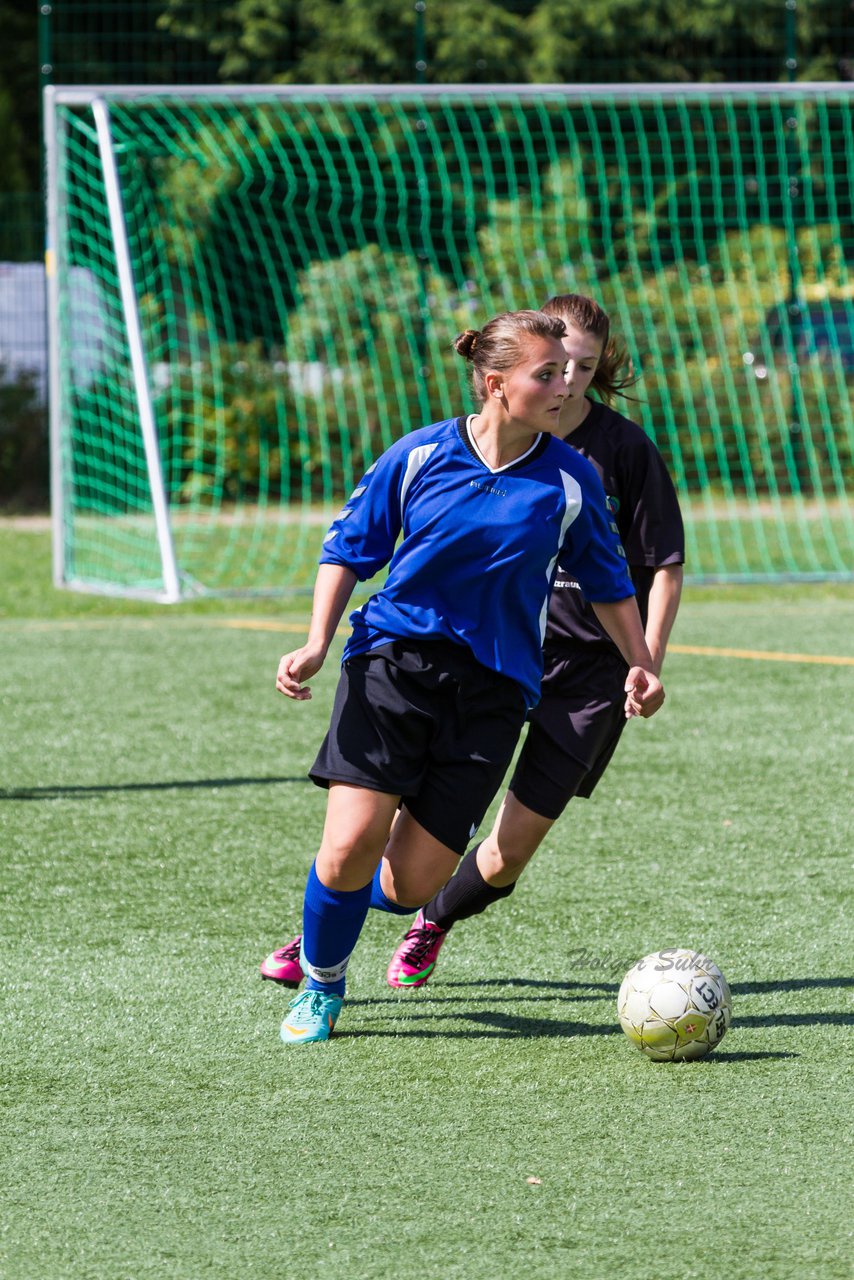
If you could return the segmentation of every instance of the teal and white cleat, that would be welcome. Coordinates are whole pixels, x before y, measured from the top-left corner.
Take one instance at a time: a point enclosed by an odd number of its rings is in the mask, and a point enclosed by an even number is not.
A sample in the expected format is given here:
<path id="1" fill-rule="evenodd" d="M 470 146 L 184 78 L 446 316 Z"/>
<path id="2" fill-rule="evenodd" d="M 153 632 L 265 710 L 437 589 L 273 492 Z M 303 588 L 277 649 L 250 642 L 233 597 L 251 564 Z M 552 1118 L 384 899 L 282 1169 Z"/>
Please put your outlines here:
<path id="1" fill-rule="evenodd" d="M 288 1012 L 282 1023 L 280 1033 L 282 1041 L 287 1044 L 299 1044 L 329 1040 L 343 1004 L 343 997 L 335 994 L 328 994 L 315 990 L 306 990 L 292 1000 L 288 1006 Z"/>

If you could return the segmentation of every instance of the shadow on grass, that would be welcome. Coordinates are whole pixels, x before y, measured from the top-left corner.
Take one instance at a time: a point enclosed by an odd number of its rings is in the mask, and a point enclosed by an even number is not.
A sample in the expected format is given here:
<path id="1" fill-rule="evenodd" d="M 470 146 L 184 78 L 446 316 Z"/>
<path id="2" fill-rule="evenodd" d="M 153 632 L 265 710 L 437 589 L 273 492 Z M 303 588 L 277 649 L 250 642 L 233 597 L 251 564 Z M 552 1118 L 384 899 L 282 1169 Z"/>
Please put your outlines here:
<path id="1" fill-rule="evenodd" d="M 737 1016 L 738 1026 L 749 1027 L 802 1026 L 823 1025 L 854 1026 L 854 1013 L 828 1012 L 798 1014 L 770 1013 L 766 1015 L 750 1016 Z"/>
<path id="2" fill-rule="evenodd" d="M 434 1039 L 482 1039 L 553 1038 L 568 1039 L 583 1036 L 622 1036 L 620 1027 L 571 1022 L 553 1022 L 492 1014 L 473 1014 L 466 1017 L 479 1025 L 477 1029 L 416 1030 L 391 1027 L 387 1029 L 365 1028 L 358 1031 L 335 1031 L 334 1040 L 367 1037 Z M 749 1061 L 796 1059 L 801 1055 L 791 1051 L 741 1051 L 729 1052 L 718 1049 L 700 1059 L 678 1064 L 653 1062 L 653 1065 L 697 1066 L 711 1062 L 723 1065 Z"/>
<path id="3" fill-rule="evenodd" d="M 807 988 L 829 988 L 854 986 L 854 976 L 848 977 L 839 977 L 825 978 L 805 978 L 773 981 L 748 982 L 732 985 L 731 989 L 734 994 L 743 995 L 801 990 Z"/>
<path id="4" fill-rule="evenodd" d="M 443 986 L 456 988 L 473 987 L 478 989 L 492 987 L 535 988 L 567 992 L 573 999 L 594 997 L 576 997 L 576 992 L 600 992 L 602 996 L 609 995 L 617 996 L 620 983 L 569 981 L 556 981 L 520 978 L 508 978 L 444 982 Z M 840 976 L 836 977 L 816 978 L 810 977 L 730 984 L 733 996 L 794 991 L 819 988 L 845 988 L 854 986 L 854 976 Z"/>
<path id="5" fill-rule="evenodd" d="M 621 1028 L 571 1022 L 549 1022 L 536 1019 L 506 1018 L 502 1025 L 494 1015 L 465 1015 L 468 1020 L 478 1024 L 477 1029 L 451 1028 L 439 1030 L 402 1028 L 391 1026 L 387 1029 L 366 1028 L 356 1031 L 335 1031 L 334 1039 L 373 1037 L 431 1039 L 449 1040 L 460 1039 L 568 1038 L 597 1035 L 622 1035 Z"/>
<path id="6" fill-rule="evenodd" d="M 569 1038 L 583 1036 L 613 1036 L 623 1034 L 617 1024 L 592 1024 L 574 1020 L 564 1021 L 492 1009 L 451 1013 L 455 1019 L 473 1024 L 473 1028 L 402 1028 L 392 1025 L 387 1029 L 367 1028 L 357 1034 L 370 1036 L 455 1039 L 486 1038 Z M 351 1007 L 381 1006 L 390 1010 L 409 1005 L 405 1015 L 409 1021 L 432 1022 L 443 1016 L 441 1006 L 468 1004 L 471 997 L 460 995 L 443 995 L 433 992 L 429 995 L 411 993 L 404 1001 L 393 997 L 353 999 L 348 1001 Z M 762 1015 L 736 1015 L 735 1024 L 739 1029 L 822 1026 L 854 1027 L 854 1013 L 822 1011 L 809 1013 L 769 1013 Z M 451 987 L 484 987 L 507 986 L 567 993 L 574 1003 L 580 999 L 567 990 L 567 984 L 540 980 L 510 979 L 446 983 Z M 709 1060 L 730 1062 L 754 1060 L 796 1058 L 797 1052 L 769 1051 L 714 1053 Z M 787 983 L 767 984 L 770 990 L 788 990 L 812 987 L 846 987 L 852 985 L 852 979 L 842 977 L 835 979 L 804 979 Z M 553 1000 L 551 995 L 537 994 L 520 998 L 526 1002 Z M 489 998 L 492 1003 L 500 997 L 493 994 Z"/>
<path id="7" fill-rule="evenodd" d="M 737 1015 L 737 1022 L 740 1027 L 759 1027 L 824 1025 L 854 1026 L 854 1013 L 831 1011 L 820 1011 L 790 1014 L 769 1012 L 763 1015 Z M 425 1020 L 442 1015 L 441 1010 L 427 1010 L 424 1006 L 433 1005 L 447 1006 L 470 1004 L 469 998 L 462 996 L 419 995 L 396 1000 L 392 997 L 348 998 L 347 1004 L 350 1008 L 375 1006 L 389 1008 L 400 1008 L 408 1004 L 412 1017 Z M 497 1010 L 493 1015 L 477 1012 L 459 1016 L 475 1018 L 486 1017 L 501 1018 L 506 1016 Z M 534 1001 L 553 1002 L 549 996 L 526 997 L 526 1004 Z M 493 1003 L 501 997 L 492 996 L 489 1001 Z M 579 1003 L 574 996 L 573 1003 Z"/>
<path id="8" fill-rule="evenodd" d="M 408 993 L 397 997 L 348 997 L 347 1003 L 349 1007 L 374 1005 L 389 1008 L 401 1008 L 408 1006 L 413 1009 L 422 1009 L 430 1005 L 449 1006 L 453 1005 L 470 1006 L 475 1002 L 470 995 L 446 995 L 418 993 Z M 505 996 L 491 993 L 488 998 L 488 1004 L 517 1003 L 521 1000 L 528 1005 L 539 1003 L 553 1005 L 561 995 L 566 993 L 566 987 L 556 983 L 553 995 L 542 994 L 521 996 L 509 993 Z M 572 997 L 572 1004 L 601 1001 L 602 996 Z"/>
<path id="9" fill-rule="evenodd" d="M 797 1053 L 788 1051 L 729 1052 L 718 1049 L 702 1058 L 686 1064 L 699 1066 L 709 1064 L 727 1065 L 734 1062 L 782 1059 L 794 1059 L 801 1056 Z"/>
<path id="10" fill-rule="evenodd" d="M 622 1034 L 618 1024 L 592 1024 L 576 1021 L 561 1021 L 494 1010 L 457 1013 L 453 1017 L 511 1034 L 543 1036 L 600 1035 Z M 755 1016 L 737 1016 L 733 1023 L 742 1029 L 822 1025 L 843 1026 L 854 1026 L 854 1014 L 838 1012 L 820 1012 L 814 1013 Z M 408 1016 L 413 1021 L 431 1022 L 443 1015 L 438 1011 L 426 1011 L 422 1013 L 411 1012 Z M 408 1032 L 403 1034 L 459 1035 L 467 1033 L 451 1031 L 426 1032 Z M 383 1001 L 347 1001 L 353 1008 Z"/>
<path id="11" fill-rule="evenodd" d="M 306 775 L 294 776 L 213 778 L 209 779 L 97 785 L 51 785 L 39 787 L 0 788 L 0 800 L 25 800 L 76 799 L 102 794 L 197 789 L 217 789 L 233 787 L 291 784 L 296 783 L 306 784 L 310 781 Z"/>

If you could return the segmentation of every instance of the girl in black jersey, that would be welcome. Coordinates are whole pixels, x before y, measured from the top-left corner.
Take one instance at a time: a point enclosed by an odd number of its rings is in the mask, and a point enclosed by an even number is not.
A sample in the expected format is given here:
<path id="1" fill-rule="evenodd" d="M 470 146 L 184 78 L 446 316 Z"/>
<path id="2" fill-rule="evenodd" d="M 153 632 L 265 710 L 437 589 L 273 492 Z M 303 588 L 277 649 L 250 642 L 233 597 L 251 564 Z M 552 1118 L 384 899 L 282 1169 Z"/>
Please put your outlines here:
<path id="1" fill-rule="evenodd" d="M 464 857 L 456 874 L 418 914 L 388 967 L 388 984 L 401 988 L 422 986 L 434 972 L 437 955 L 452 926 L 511 893 L 519 876 L 573 796 L 589 797 L 612 757 L 625 723 L 625 662 L 596 619 L 572 574 L 559 569 L 551 599 L 544 648 L 545 664 L 540 701 L 530 714 L 527 736 L 506 795 L 490 834 Z M 567 394 L 560 420 L 560 434 L 593 463 L 601 477 L 630 568 L 650 652 L 659 675 L 681 595 L 684 531 L 674 488 L 658 450 L 641 428 L 612 409 L 609 403 L 635 379 L 619 377 L 626 356 L 610 335 L 608 316 L 595 302 L 578 294 L 552 297 L 542 309 L 564 320 Z"/>

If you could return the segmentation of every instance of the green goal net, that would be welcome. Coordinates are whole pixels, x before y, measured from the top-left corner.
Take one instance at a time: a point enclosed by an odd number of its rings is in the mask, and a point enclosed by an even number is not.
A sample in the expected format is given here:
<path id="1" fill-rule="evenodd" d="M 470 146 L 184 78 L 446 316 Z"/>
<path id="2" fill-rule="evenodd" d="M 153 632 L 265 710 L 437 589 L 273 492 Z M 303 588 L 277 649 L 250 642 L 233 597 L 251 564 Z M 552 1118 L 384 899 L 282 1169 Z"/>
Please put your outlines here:
<path id="1" fill-rule="evenodd" d="M 56 580 L 72 587 L 176 599 L 195 593 L 275 592 L 310 585 L 324 527 L 374 456 L 403 432 L 471 407 L 464 363 L 450 351 L 454 335 L 503 309 L 535 305 L 553 292 L 584 292 L 603 302 L 642 377 L 624 411 L 641 422 L 669 463 L 687 517 L 687 570 L 694 582 L 854 576 L 852 486 L 854 447 L 854 138 L 851 85 L 764 86 L 431 88 L 52 89 L 47 96 L 53 473 Z"/>

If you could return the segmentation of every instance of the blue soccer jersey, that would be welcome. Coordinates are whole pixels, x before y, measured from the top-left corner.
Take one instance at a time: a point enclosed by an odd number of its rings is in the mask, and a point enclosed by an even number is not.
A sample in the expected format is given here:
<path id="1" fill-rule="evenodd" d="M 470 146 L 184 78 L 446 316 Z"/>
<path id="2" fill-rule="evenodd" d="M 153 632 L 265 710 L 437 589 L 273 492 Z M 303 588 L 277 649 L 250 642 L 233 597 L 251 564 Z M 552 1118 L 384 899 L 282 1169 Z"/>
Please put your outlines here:
<path id="1" fill-rule="evenodd" d="M 504 468 L 491 470 L 476 447 L 465 419 L 456 418 L 416 430 L 395 443 L 371 467 L 329 529 L 319 562 L 347 566 L 363 581 L 390 565 L 383 587 L 349 617 L 353 632 L 344 649 L 344 660 L 395 640 L 447 639 L 467 646 L 481 664 L 519 682 L 529 707 L 537 703 L 542 669 L 542 647 L 550 591 L 559 553 L 563 567 L 571 567 L 588 600 L 610 603 L 635 594 L 607 507 L 603 487 L 592 465 L 561 440 L 541 434 L 529 451 Z"/>

